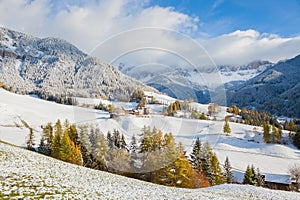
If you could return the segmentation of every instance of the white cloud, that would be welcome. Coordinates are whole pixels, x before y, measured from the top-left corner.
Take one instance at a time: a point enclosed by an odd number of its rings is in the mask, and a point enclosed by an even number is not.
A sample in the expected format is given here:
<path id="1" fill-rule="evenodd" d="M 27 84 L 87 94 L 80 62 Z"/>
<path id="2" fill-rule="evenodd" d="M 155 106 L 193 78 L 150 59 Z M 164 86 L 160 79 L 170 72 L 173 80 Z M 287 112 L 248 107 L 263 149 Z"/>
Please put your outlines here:
<path id="1" fill-rule="evenodd" d="M 99 44 L 112 36 L 121 32 L 137 28 L 148 27 L 156 27 L 178 31 L 190 35 L 196 32 L 200 33 L 198 25 L 202 20 L 174 10 L 172 7 L 148 6 L 147 1 L 129 0 L 121 0 L 79 1 L 80 3 L 72 4 L 67 1 L 60 1 L 59 8 L 54 8 L 55 4 L 52 0 L 36 0 L 32 1 L 24 0 L 2 0 L 0 3 L 0 25 L 20 31 L 42 37 L 51 36 L 63 38 L 79 47 L 86 52 L 89 52 Z M 186 37 L 171 33 L 167 31 L 135 33 L 125 39 L 120 41 L 116 40 L 99 56 L 104 58 L 106 53 L 108 57 L 115 57 L 119 50 L 128 50 L 140 47 L 146 44 L 157 48 L 156 52 L 137 56 L 131 55 L 131 66 L 137 63 L 150 62 L 163 62 L 162 64 L 174 65 L 178 64 L 178 59 L 173 59 L 174 55 L 170 56 L 171 51 L 195 61 L 200 65 L 211 63 L 205 54 L 206 50 L 214 61 L 218 64 L 242 64 L 258 59 L 269 60 L 275 62 L 279 60 L 292 57 L 300 53 L 300 37 L 290 38 L 282 38 L 279 36 L 266 33 L 260 33 L 254 30 L 238 31 L 212 38 L 201 38 L 195 39 L 206 48 L 202 49 Z M 199 63 L 199 57 L 206 57 L 203 62 Z M 223 1 L 216 1 L 216 7 Z M 127 57 L 127 62 L 130 62 L 129 57 Z"/>
<path id="2" fill-rule="evenodd" d="M 254 30 L 248 30 L 242 31 L 238 30 L 232 33 L 223 35 L 203 41 L 202 42 L 204 46 L 208 51 L 216 63 L 221 64 L 244 64 L 250 62 L 254 60 L 268 60 L 274 62 L 276 62 L 283 59 L 290 58 L 299 54 L 300 54 L 300 37 L 288 38 L 281 38 L 280 36 L 272 34 L 260 33 Z"/>

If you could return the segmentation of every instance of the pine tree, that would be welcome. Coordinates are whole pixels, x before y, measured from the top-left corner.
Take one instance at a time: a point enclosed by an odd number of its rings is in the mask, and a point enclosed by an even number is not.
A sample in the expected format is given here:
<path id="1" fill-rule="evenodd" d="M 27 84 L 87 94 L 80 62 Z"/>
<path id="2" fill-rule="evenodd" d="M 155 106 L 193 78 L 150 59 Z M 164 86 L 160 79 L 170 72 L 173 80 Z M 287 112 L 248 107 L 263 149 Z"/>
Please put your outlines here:
<path id="1" fill-rule="evenodd" d="M 57 120 L 56 124 L 55 125 L 55 131 L 54 135 L 53 140 L 51 143 L 51 156 L 58 159 L 60 158 L 60 151 L 62 135 L 62 128 L 60 120 Z"/>
<path id="2" fill-rule="evenodd" d="M 92 160 L 91 155 L 92 149 L 92 145 L 91 145 L 88 133 L 88 127 L 86 126 L 81 126 L 77 127 L 79 128 L 80 146 L 80 150 L 82 155 L 83 162 L 83 166 L 90 167 L 91 167 L 93 163 Z"/>
<path id="3" fill-rule="evenodd" d="M 122 134 L 120 142 L 120 148 L 122 149 L 126 149 L 127 145 L 125 139 L 124 134 Z"/>
<path id="4" fill-rule="evenodd" d="M 116 129 L 115 129 L 113 133 L 113 137 L 114 145 L 116 148 L 120 148 L 120 144 L 121 140 L 119 131 Z"/>
<path id="5" fill-rule="evenodd" d="M 131 139 L 131 141 L 129 149 L 129 153 L 131 158 L 130 165 L 132 167 L 133 171 L 136 171 L 137 170 L 139 166 L 138 165 L 138 147 L 135 135 L 133 135 Z"/>
<path id="6" fill-rule="evenodd" d="M 72 153 L 71 150 L 72 152 L 71 145 L 71 140 L 68 133 L 68 129 L 66 128 L 63 135 L 61 142 L 60 151 L 60 156 L 57 158 L 63 161 L 70 162 L 70 158 Z"/>
<path id="7" fill-rule="evenodd" d="M 192 151 L 190 155 L 190 161 L 192 166 L 198 173 L 202 172 L 202 164 L 201 157 L 202 159 L 201 146 L 201 142 L 199 138 L 197 138 L 193 147 Z"/>
<path id="8" fill-rule="evenodd" d="M 95 150 L 94 148 L 92 153 L 95 160 L 96 159 L 97 166 L 94 168 L 102 170 L 107 170 L 108 164 L 108 146 L 106 142 L 103 134 L 101 132 L 100 135 L 99 133 L 95 142 Z"/>
<path id="9" fill-rule="evenodd" d="M 33 146 L 35 145 L 34 138 L 33 128 L 29 127 L 29 136 L 28 134 L 26 145 L 27 143 L 27 149 L 33 151 L 34 151 L 34 147 Z"/>
<path id="10" fill-rule="evenodd" d="M 263 135 L 264 141 L 265 143 L 269 143 L 270 141 L 270 126 L 268 121 L 265 121 L 263 125 Z"/>
<path id="11" fill-rule="evenodd" d="M 278 142 L 280 142 L 282 137 L 282 127 L 280 124 L 278 127 Z"/>
<path id="12" fill-rule="evenodd" d="M 130 147 L 129 148 L 129 152 L 132 153 L 137 153 L 137 149 L 138 147 L 135 135 L 133 135 L 131 139 Z"/>
<path id="13" fill-rule="evenodd" d="M 172 133 L 169 133 L 164 135 L 165 144 L 164 145 L 162 153 L 161 151 L 162 156 L 161 163 L 163 163 L 163 166 L 166 166 L 173 162 L 178 158 L 179 154 L 176 148 L 175 140 Z"/>
<path id="14" fill-rule="evenodd" d="M 44 127 L 43 128 L 43 133 L 40 142 L 39 146 L 38 151 L 43 154 L 49 156 L 51 155 L 51 143 L 53 139 L 53 129 L 51 123 L 49 123 Z"/>
<path id="15" fill-rule="evenodd" d="M 141 143 L 140 146 L 140 153 L 144 153 L 149 152 L 151 151 L 153 146 L 152 145 L 152 140 L 153 142 L 152 136 L 153 138 L 152 133 L 150 129 L 150 127 L 143 126 L 145 127 L 142 129 L 142 133 L 140 143 Z"/>
<path id="16" fill-rule="evenodd" d="M 110 132 L 111 131 L 108 131 L 107 136 L 108 146 L 109 148 L 113 148 L 114 144 L 114 141 L 112 136 Z"/>
<path id="17" fill-rule="evenodd" d="M 231 165 L 227 156 L 226 155 L 226 159 L 224 165 L 224 177 L 226 181 L 226 183 L 233 183 L 233 180 L 232 169 Z"/>
<path id="18" fill-rule="evenodd" d="M 274 124 L 272 126 L 271 141 L 273 143 L 277 142 L 278 140 L 278 132 Z"/>
<path id="19" fill-rule="evenodd" d="M 252 177 L 253 179 L 253 174 L 251 169 L 249 165 L 248 165 L 245 173 L 244 176 L 243 184 L 248 184 L 253 185 L 253 180 Z"/>
<path id="20" fill-rule="evenodd" d="M 226 119 L 225 124 L 223 128 L 223 132 L 227 135 L 225 136 L 229 136 L 231 132 L 231 130 L 228 122 Z"/>
<path id="21" fill-rule="evenodd" d="M 213 153 L 211 148 L 208 142 L 206 141 L 204 144 L 202 152 L 202 156 L 201 161 L 203 173 L 204 173 L 210 183 L 212 183 L 213 179 L 212 170 L 211 158 Z"/>
<path id="22" fill-rule="evenodd" d="M 69 130 L 69 134 L 70 138 L 74 143 L 74 144 L 78 146 L 80 145 L 79 142 L 79 135 L 77 130 L 76 125 L 72 124 L 71 126 L 70 124 Z"/>
<path id="23" fill-rule="evenodd" d="M 163 145 L 164 139 L 163 138 L 163 134 L 161 130 L 159 130 L 156 136 L 157 138 L 156 137 L 157 145 L 158 149 L 161 149 Z"/>
<path id="24" fill-rule="evenodd" d="M 257 176 L 254 165 L 251 166 L 252 175 L 253 185 L 256 185 L 257 184 L 256 179 Z"/>
<path id="25" fill-rule="evenodd" d="M 215 153 L 213 153 L 211 157 L 212 172 L 211 185 L 214 185 L 223 184 L 225 181 L 222 171 L 222 169 L 219 162 L 217 157 Z"/>
<path id="26" fill-rule="evenodd" d="M 256 173 L 256 177 L 255 178 L 257 187 L 258 186 L 264 186 L 265 182 L 264 184 L 264 179 L 260 172 L 259 168 L 257 168 Z"/>

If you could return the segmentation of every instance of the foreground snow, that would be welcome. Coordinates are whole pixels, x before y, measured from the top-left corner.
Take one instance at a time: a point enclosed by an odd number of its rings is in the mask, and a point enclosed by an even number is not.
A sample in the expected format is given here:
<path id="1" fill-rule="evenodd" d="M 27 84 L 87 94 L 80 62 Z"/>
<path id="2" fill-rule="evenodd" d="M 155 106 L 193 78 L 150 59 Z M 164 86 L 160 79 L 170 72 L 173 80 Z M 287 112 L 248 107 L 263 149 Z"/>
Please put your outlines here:
<path id="1" fill-rule="evenodd" d="M 300 199 L 300 194 L 291 192 L 277 191 L 250 186 L 238 185 L 222 185 L 214 187 L 202 189 L 181 189 L 161 186 L 99 171 L 73 165 L 56 160 L 39 154 L 15 147 L 0 143 L 0 198 L 13 198 L 18 199 L 25 198 L 29 199 L 34 198 L 77 199 L 213 199 L 286 199 Z"/>

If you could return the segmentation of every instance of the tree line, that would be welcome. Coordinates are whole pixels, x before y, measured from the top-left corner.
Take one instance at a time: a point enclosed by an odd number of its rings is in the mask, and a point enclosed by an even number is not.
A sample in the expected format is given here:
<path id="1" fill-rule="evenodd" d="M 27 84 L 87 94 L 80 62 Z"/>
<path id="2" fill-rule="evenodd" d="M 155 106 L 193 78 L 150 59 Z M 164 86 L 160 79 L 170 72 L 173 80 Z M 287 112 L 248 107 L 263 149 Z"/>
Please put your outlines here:
<path id="1" fill-rule="evenodd" d="M 62 124 L 59 120 L 53 125 L 49 123 L 42 127 L 43 131 L 38 148 L 38 152 L 51 157 L 67 162 L 94 169 L 105 171 L 162 185 L 187 188 L 197 188 L 226 183 L 234 183 L 231 165 L 227 156 L 224 165 L 221 165 L 216 155 L 212 150 L 208 142 L 202 144 L 199 138 L 196 139 L 190 154 L 186 156 L 186 151 L 181 143 L 176 143 L 172 133 L 164 133 L 158 129 L 145 126 L 143 128 L 138 136 L 133 135 L 129 144 L 126 143 L 125 136 L 116 129 L 112 132 L 108 131 L 106 135 L 101 132 L 99 128 L 88 125 L 77 126 L 66 121 Z M 259 168 L 255 174 L 254 167 L 250 173 L 246 171 L 244 183 L 261 186 Z M 33 150 L 33 135 L 31 130 L 26 144 L 30 144 L 30 150 Z"/>
<path id="2" fill-rule="evenodd" d="M 282 137 L 282 130 L 288 130 L 289 132 L 289 136 L 293 143 L 296 147 L 300 148 L 300 126 L 296 124 L 300 121 L 296 119 L 292 120 L 287 120 L 282 124 L 280 124 L 275 116 L 268 112 L 260 112 L 256 110 L 248 110 L 245 108 L 240 109 L 240 108 L 234 105 L 227 108 L 227 112 L 237 115 L 241 115 L 241 119 L 236 120 L 235 122 L 250 125 L 258 126 L 262 126 L 263 128 L 263 138 L 265 143 L 282 143 L 281 139 Z"/>
<path id="3" fill-rule="evenodd" d="M 109 172 L 168 186 L 188 188 L 197 188 L 220 184 L 227 182 L 232 182 L 231 175 L 227 175 L 231 169 L 223 170 L 216 155 L 212 150 L 208 142 L 201 146 L 201 141 L 197 139 L 191 154 L 187 156 L 182 143 L 176 143 L 172 133 L 163 133 L 159 130 L 145 126 L 138 136 L 133 135 L 129 144 L 126 143 L 125 136 L 116 129 L 112 132 L 109 131 L 105 136 L 98 128 L 86 125 L 77 126 L 66 121 L 62 124 L 59 119 L 55 124 L 48 123 L 42 127 L 43 131 L 37 150 L 40 153 L 64 161 L 82 166 Z M 30 150 L 34 150 L 34 141 L 33 131 L 30 131 L 29 136 L 26 141 Z"/>

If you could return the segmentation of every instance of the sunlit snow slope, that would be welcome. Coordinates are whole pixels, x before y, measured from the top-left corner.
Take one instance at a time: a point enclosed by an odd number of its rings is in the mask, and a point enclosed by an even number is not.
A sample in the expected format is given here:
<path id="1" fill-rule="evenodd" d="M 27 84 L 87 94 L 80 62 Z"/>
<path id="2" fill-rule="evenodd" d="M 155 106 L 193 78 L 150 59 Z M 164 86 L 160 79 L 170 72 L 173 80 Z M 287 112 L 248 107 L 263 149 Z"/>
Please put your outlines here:
<path id="1" fill-rule="evenodd" d="M 39 154 L 15 147 L 0 143 L 0 198 L 9 199 L 13 199 L 33 198 L 38 199 L 42 198 L 51 199 L 274 199 L 300 199 L 300 194 L 297 193 L 271 190 L 251 186 L 235 185 L 222 185 L 205 189 L 181 189 L 161 186 L 99 171 L 77 166 L 59 161 Z"/>

